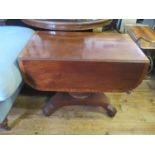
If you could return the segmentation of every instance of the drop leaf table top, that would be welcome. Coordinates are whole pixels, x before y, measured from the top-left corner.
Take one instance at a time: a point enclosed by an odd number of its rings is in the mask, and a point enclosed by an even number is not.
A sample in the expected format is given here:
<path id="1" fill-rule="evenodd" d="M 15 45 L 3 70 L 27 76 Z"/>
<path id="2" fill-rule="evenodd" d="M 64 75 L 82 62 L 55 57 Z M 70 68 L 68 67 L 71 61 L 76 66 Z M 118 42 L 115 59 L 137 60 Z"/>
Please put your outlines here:
<path id="1" fill-rule="evenodd" d="M 27 83 L 34 88 L 39 90 L 48 91 L 76 92 L 87 92 L 120 91 L 127 91 L 133 89 L 140 84 L 144 77 L 147 71 L 149 61 L 138 46 L 132 40 L 128 34 L 106 33 L 78 32 L 67 32 L 43 31 L 39 31 L 35 33 L 21 53 L 18 60 L 21 71 L 24 78 Z"/>

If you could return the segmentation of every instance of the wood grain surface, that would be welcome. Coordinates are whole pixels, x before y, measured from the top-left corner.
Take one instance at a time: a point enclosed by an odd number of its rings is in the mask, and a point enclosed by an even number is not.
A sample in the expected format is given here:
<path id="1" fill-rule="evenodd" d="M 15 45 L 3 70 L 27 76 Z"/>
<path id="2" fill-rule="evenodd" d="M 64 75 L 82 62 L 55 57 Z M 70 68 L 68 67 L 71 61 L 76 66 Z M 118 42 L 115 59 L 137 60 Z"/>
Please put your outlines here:
<path id="1" fill-rule="evenodd" d="M 69 31 L 84 30 L 93 29 L 97 27 L 101 27 L 106 26 L 110 24 L 111 24 L 112 20 L 111 19 L 107 19 L 85 20 L 84 19 L 80 21 L 81 20 L 61 20 L 63 21 L 59 20 L 47 20 L 31 19 L 23 19 L 22 21 L 27 24 L 31 26 L 32 26 L 45 29 L 54 30 Z"/>
<path id="2" fill-rule="evenodd" d="M 76 32 L 42 32 L 40 31 L 35 34 L 19 56 L 19 64 L 24 78 L 27 83 L 34 88 L 39 90 L 48 91 L 87 92 L 120 91 L 126 91 L 134 89 L 137 85 L 141 83 L 147 71 L 148 64 L 148 60 L 141 50 L 138 47 L 127 34 L 105 33 Z"/>
<path id="3" fill-rule="evenodd" d="M 128 25 L 127 28 L 127 30 L 129 34 L 133 39 L 134 40 L 135 40 L 140 47 L 141 48 L 145 50 L 148 49 L 155 49 L 155 32 L 152 28 L 151 30 L 151 27 L 144 25 Z M 137 41 L 137 38 L 138 40 L 140 37 L 141 39 Z"/>
<path id="4" fill-rule="evenodd" d="M 147 62 L 147 58 L 139 48 L 132 40 L 128 34 L 106 33 L 79 32 L 50 32 L 38 31 L 31 39 L 30 41 L 20 56 L 20 58 L 25 59 L 32 59 L 39 60 L 43 59 L 50 60 L 58 60 L 63 61 L 61 60 L 74 61 L 89 61 L 114 62 L 129 62 L 131 63 L 136 62 L 136 63 L 140 62 L 145 63 Z"/>

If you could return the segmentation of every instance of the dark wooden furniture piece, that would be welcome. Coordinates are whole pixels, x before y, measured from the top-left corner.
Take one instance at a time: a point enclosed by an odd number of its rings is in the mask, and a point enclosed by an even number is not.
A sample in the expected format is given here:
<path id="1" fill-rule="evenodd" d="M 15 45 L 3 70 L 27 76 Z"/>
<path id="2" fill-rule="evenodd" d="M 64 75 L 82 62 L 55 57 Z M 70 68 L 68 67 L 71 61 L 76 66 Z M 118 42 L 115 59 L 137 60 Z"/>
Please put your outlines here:
<path id="1" fill-rule="evenodd" d="M 78 104 L 85 105 L 102 106 L 106 111 L 109 116 L 114 116 L 116 112 L 115 108 L 109 104 L 109 101 L 102 92 L 123 92 L 130 91 L 139 85 L 142 81 L 147 71 L 148 63 L 148 59 L 127 34 L 107 33 L 78 32 L 52 32 L 38 31 L 31 39 L 27 45 L 23 50 L 19 57 L 19 65 L 25 82 L 35 89 L 45 91 L 55 91 L 59 92 L 52 98 L 49 101 L 43 109 L 44 115 L 49 115 L 56 109 L 62 106 Z"/>
<path id="2" fill-rule="evenodd" d="M 52 30 L 67 31 L 71 31 L 84 30 L 93 29 L 99 27 L 107 26 L 107 25 L 111 24 L 112 20 L 110 19 L 79 19 L 61 19 L 43 19 L 45 20 L 37 19 L 24 19 L 22 20 L 25 24 L 29 24 L 28 25 L 44 29 Z"/>
<path id="3" fill-rule="evenodd" d="M 155 49 L 155 31 L 150 27 L 146 25 L 127 25 L 127 31 L 134 41 L 138 44 L 141 49 L 146 50 Z"/>
<path id="4" fill-rule="evenodd" d="M 132 25 L 127 25 L 126 28 L 127 28 L 127 32 L 136 43 L 143 51 L 146 54 L 150 61 L 149 70 L 148 68 L 148 73 L 152 72 L 154 64 L 154 62 L 153 62 L 155 58 L 155 31 L 150 27 L 146 25 L 134 25 L 130 24 Z"/>

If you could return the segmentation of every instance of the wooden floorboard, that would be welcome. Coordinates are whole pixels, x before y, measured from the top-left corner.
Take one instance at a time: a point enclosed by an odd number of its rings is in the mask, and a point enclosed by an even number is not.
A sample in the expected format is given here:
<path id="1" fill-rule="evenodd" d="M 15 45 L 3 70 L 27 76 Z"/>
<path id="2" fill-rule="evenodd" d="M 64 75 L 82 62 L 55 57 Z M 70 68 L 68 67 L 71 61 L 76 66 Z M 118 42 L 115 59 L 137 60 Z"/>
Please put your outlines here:
<path id="1" fill-rule="evenodd" d="M 110 99 L 112 104 L 115 105 L 118 111 L 114 118 L 110 118 L 106 116 L 104 111 L 101 107 L 96 108 L 83 106 L 72 106 L 64 107 L 54 113 L 49 117 L 44 117 L 41 111 L 41 108 L 44 104 L 46 97 L 44 96 L 36 96 L 20 95 L 17 99 L 15 104 L 9 115 L 9 125 L 13 128 L 9 131 L 0 131 L 0 134 L 155 134 L 155 81 L 149 78 L 148 78 L 129 95 L 125 93 L 105 93 Z"/>

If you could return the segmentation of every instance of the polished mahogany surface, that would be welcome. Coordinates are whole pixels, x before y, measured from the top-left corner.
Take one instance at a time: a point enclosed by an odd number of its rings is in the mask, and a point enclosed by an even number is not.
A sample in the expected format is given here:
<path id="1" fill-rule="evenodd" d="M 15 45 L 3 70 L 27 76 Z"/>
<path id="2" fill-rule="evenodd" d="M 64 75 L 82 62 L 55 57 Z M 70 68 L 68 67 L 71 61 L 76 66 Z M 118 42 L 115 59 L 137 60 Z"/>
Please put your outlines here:
<path id="1" fill-rule="evenodd" d="M 40 31 L 35 34 L 20 56 L 23 59 L 38 59 L 58 60 L 63 61 L 61 60 L 82 61 L 98 61 L 105 62 L 109 61 L 116 62 L 134 62 L 139 63 L 137 62 L 142 62 L 146 63 L 147 62 L 147 58 L 146 57 L 143 53 L 127 34 L 107 33 L 101 33 L 79 32 L 42 32 Z"/>
<path id="2" fill-rule="evenodd" d="M 19 57 L 19 63 L 22 74 L 26 82 L 35 89 L 47 91 L 55 91 L 78 92 L 92 92 L 115 91 L 128 91 L 134 89 L 137 85 L 141 83 L 147 71 L 148 64 L 148 60 L 141 50 L 137 46 L 127 34 L 107 33 L 78 32 L 46 32 L 40 31 L 35 34 L 31 39 L 22 52 Z"/>
<path id="3" fill-rule="evenodd" d="M 50 30 L 69 31 L 84 30 L 93 29 L 97 27 L 101 27 L 106 26 L 110 24 L 111 24 L 112 20 L 110 19 L 23 19 L 22 21 L 27 24 L 31 26 L 32 26 L 36 27 Z"/>
<path id="4" fill-rule="evenodd" d="M 137 42 L 137 43 L 140 47 L 141 48 L 145 50 L 148 49 L 155 49 L 155 31 L 148 26 L 144 25 L 128 25 L 127 28 L 127 30 L 129 34 L 133 39 L 133 40 Z"/>

